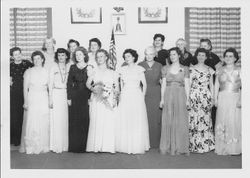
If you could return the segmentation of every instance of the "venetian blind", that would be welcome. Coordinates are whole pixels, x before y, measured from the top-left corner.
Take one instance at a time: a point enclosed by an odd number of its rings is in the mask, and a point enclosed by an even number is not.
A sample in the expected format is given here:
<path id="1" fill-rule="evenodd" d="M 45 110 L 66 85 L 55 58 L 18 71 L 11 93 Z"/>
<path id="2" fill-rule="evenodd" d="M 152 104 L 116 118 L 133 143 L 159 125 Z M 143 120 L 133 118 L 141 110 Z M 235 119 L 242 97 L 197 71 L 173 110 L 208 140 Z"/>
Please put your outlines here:
<path id="1" fill-rule="evenodd" d="M 36 50 L 41 50 L 43 42 L 43 40 L 47 37 L 51 37 L 52 35 L 52 18 L 51 14 L 52 12 L 51 8 L 11 8 L 10 11 L 10 47 L 20 47 L 22 50 L 23 58 L 29 60 L 32 52 Z"/>
<path id="2" fill-rule="evenodd" d="M 241 51 L 241 38 L 240 15 L 240 8 L 185 8 L 185 37 L 187 41 L 187 47 L 193 55 L 198 46 L 199 48 L 199 43 L 201 38 L 208 38 L 211 40 L 213 48 L 212 51 L 217 54 L 221 58 L 223 55 L 223 53 L 227 48 L 232 47 L 236 48 L 240 57 Z"/>

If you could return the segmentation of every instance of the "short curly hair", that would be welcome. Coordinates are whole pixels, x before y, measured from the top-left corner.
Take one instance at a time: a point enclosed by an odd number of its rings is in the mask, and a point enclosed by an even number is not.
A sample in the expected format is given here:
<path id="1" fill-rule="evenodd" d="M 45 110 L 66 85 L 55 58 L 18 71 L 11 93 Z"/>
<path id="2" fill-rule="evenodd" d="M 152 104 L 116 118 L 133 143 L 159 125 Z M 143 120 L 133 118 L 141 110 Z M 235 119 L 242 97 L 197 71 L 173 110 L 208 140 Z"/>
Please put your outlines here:
<path id="1" fill-rule="evenodd" d="M 138 54 L 136 50 L 130 49 L 126 49 L 123 53 L 123 57 L 125 61 L 125 54 L 129 53 L 135 58 L 134 61 L 135 64 L 138 60 Z"/>
<path id="2" fill-rule="evenodd" d="M 206 42 L 210 47 L 210 52 L 212 49 L 212 43 L 210 39 L 206 38 L 202 38 L 201 40 L 200 38 L 200 45 L 202 42 Z"/>
<path id="3" fill-rule="evenodd" d="M 71 39 L 70 39 L 67 44 L 68 50 L 70 47 L 70 43 L 76 43 L 77 47 L 78 46 L 79 48 L 80 44 L 77 40 Z"/>
<path id="4" fill-rule="evenodd" d="M 55 54 L 55 62 L 58 63 L 59 62 L 58 58 L 58 54 L 60 53 L 64 53 L 66 56 L 66 63 L 68 63 L 70 58 L 70 54 L 69 51 L 65 50 L 67 49 L 62 48 L 58 48 Z"/>
<path id="5" fill-rule="evenodd" d="M 40 51 L 34 51 L 31 56 L 31 59 L 34 64 L 34 57 L 39 55 L 43 60 L 42 65 L 43 67 L 45 63 L 45 59 L 46 61 L 44 54 Z"/>
<path id="6" fill-rule="evenodd" d="M 10 49 L 10 56 L 13 56 L 13 53 L 16 51 L 20 51 L 21 54 L 21 51 L 22 53 L 21 48 L 17 47 L 14 47 Z"/>
<path id="7" fill-rule="evenodd" d="M 159 37 L 160 39 L 161 37 L 162 42 L 166 41 L 165 40 L 165 36 L 159 33 L 158 33 L 154 35 L 153 40 L 157 40 L 155 39 Z"/>
<path id="8" fill-rule="evenodd" d="M 235 63 L 239 60 L 239 56 L 238 53 L 235 48 L 229 47 L 231 48 L 226 49 L 223 55 L 224 59 L 225 57 L 227 52 L 232 52 L 235 58 L 236 58 Z"/>

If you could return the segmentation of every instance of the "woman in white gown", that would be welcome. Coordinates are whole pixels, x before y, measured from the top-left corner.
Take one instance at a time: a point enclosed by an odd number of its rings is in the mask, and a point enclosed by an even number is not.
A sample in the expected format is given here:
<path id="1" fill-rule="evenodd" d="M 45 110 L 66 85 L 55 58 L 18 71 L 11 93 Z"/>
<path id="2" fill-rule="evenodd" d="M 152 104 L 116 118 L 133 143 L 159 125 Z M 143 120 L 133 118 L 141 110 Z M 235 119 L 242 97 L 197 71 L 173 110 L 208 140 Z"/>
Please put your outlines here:
<path id="1" fill-rule="evenodd" d="M 101 49 L 96 52 L 97 69 L 93 70 L 90 66 L 88 69 L 88 75 L 87 86 L 92 92 L 89 104 L 89 110 L 90 120 L 86 152 L 106 152 L 115 153 L 115 121 L 117 118 L 116 114 L 117 110 L 117 104 L 116 95 L 118 88 L 118 74 L 114 71 L 107 68 L 108 52 L 105 50 Z"/>
<path id="2" fill-rule="evenodd" d="M 35 66 L 27 70 L 24 75 L 24 103 L 25 115 L 23 125 L 20 152 L 25 152 L 28 154 L 38 154 L 44 152 L 49 152 L 49 110 L 48 87 L 48 82 L 49 80 L 48 71 L 43 67 L 45 60 L 43 53 L 39 51 L 32 52 L 31 58 Z"/>
<path id="3" fill-rule="evenodd" d="M 50 98 L 52 105 L 50 123 L 50 150 L 51 150 L 57 153 L 60 153 L 68 150 L 68 115 L 67 92 L 67 81 L 69 69 L 69 65 L 70 54 L 66 49 L 62 48 L 58 48 L 55 54 L 55 64 L 51 67 L 50 71 L 50 75 L 49 88 L 51 92 L 50 93 Z"/>
<path id="4" fill-rule="evenodd" d="M 149 137 L 148 121 L 145 102 L 146 84 L 145 73 L 144 75 L 145 70 L 144 68 L 135 64 L 138 59 L 138 55 L 136 51 L 132 49 L 126 49 L 123 54 L 123 57 L 128 65 L 121 68 L 119 73 L 121 78 L 121 93 L 119 107 L 119 117 L 116 123 L 116 151 L 131 154 L 142 154 L 149 150 L 150 146 Z"/>

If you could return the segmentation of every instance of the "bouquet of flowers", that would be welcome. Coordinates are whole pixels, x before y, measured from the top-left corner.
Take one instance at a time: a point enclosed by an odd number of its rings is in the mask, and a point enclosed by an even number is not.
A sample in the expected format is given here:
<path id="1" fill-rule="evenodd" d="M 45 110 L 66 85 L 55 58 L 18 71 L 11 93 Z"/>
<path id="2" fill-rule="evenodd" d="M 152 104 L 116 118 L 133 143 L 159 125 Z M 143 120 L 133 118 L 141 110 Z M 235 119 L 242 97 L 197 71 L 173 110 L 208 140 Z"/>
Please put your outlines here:
<path id="1" fill-rule="evenodd" d="M 104 105 L 111 109 L 115 108 L 118 104 L 119 98 L 119 92 L 117 91 L 114 83 L 112 84 L 105 84 L 102 82 L 98 82 L 93 84 L 94 92 L 94 94 L 98 101 L 102 102 Z"/>

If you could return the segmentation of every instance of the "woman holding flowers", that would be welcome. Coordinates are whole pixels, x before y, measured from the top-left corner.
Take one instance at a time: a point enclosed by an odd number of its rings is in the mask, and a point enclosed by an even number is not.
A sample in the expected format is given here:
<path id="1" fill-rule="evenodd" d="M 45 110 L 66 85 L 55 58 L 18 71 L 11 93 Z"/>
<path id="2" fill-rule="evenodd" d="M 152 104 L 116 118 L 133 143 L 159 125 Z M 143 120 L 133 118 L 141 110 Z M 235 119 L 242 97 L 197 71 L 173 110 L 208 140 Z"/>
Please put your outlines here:
<path id="1" fill-rule="evenodd" d="M 87 147 L 86 151 L 91 152 L 106 152 L 115 153 L 115 123 L 117 108 L 118 84 L 118 76 L 115 71 L 112 70 L 107 67 L 107 61 L 109 58 L 108 52 L 104 49 L 100 49 L 96 51 L 96 56 L 97 68 L 92 72 L 93 68 L 89 67 L 88 74 L 87 86 L 92 92 L 91 97 L 89 102 L 90 110 L 89 108 L 90 122 L 87 143 Z"/>

